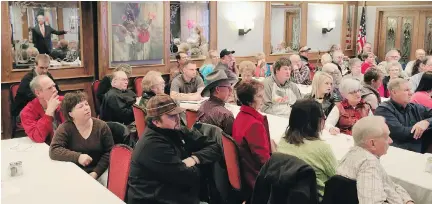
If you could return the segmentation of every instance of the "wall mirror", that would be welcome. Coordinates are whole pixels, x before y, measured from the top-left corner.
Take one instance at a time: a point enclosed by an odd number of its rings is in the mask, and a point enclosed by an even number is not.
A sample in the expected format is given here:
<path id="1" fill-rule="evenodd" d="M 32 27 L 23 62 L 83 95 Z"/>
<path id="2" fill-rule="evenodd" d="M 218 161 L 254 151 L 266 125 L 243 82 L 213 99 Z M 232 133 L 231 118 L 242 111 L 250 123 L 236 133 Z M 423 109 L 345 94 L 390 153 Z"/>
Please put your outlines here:
<path id="1" fill-rule="evenodd" d="M 11 40 L 12 44 L 13 70 L 19 70 L 32 68 L 35 63 L 35 57 L 39 54 L 48 54 L 51 58 L 50 68 L 59 68 L 78 67 L 82 65 L 81 47 L 81 14 L 79 2 L 47 2 L 11 1 L 9 4 L 10 23 L 12 34 Z"/>
<path id="2" fill-rule="evenodd" d="M 180 52 L 184 52 L 188 54 L 189 58 L 194 59 L 205 59 L 209 50 L 210 24 L 209 26 L 210 16 L 209 1 L 170 1 L 170 54 L 171 60 L 175 60 L 176 53 Z"/>
<path id="3" fill-rule="evenodd" d="M 281 3 L 271 2 L 271 34 L 270 38 L 271 42 L 271 54 L 279 54 L 290 53 L 298 51 L 300 47 L 301 29 L 301 8 L 300 3 L 291 2 L 287 3 Z"/>

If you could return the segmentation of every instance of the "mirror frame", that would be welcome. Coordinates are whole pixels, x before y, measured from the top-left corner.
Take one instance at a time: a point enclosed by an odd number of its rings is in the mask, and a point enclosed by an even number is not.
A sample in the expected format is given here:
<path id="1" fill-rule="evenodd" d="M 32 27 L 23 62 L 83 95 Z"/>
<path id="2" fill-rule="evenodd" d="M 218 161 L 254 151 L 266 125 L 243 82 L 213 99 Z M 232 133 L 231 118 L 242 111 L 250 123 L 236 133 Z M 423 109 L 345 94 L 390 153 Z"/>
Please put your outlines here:
<path id="1" fill-rule="evenodd" d="M 86 77 L 90 77 L 94 75 L 94 40 L 93 23 L 82 24 L 82 22 L 93 22 L 93 14 L 91 2 L 78 2 L 80 13 L 80 42 L 81 66 L 71 66 L 55 68 L 50 68 L 50 72 L 55 79 L 64 79 Z M 2 32 L 2 47 L 1 45 L 2 51 L 1 61 L 2 67 L 2 84 L 15 82 L 19 82 L 24 75 L 32 68 L 24 69 L 13 69 L 12 44 L 10 40 L 12 36 L 12 32 L 10 24 L 1 24 Z M 10 19 L 9 10 L 9 2 L 1 2 L 1 8 L 2 10 L 1 15 L 3 19 Z"/>

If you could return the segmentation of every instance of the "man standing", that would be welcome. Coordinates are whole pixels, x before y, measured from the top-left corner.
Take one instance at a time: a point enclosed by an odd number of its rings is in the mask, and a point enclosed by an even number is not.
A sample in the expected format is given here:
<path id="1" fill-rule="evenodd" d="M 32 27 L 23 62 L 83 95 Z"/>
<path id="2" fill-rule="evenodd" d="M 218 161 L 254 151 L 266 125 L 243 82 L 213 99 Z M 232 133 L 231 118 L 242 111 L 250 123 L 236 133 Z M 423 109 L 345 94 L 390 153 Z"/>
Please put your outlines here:
<path id="1" fill-rule="evenodd" d="M 48 55 L 44 54 L 38 54 L 35 59 L 35 68 L 33 69 L 23 77 L 21 81 L 16 95 L 14 101 L 12 105 L 12 116 L 19 116 L 21 110 L 25 107 L 27 103 L 31 101 L 36 97 L 34 93 L 30 87 L 30 83 L 32 79 L 39 75 L 47 75 L 54 82 L 53 76 L 47 71 L 50 65 L 50 59 Z M 55 84 L 56 91 L 60 91 L 60 90 L 57 84 Z"/>
<path id="2" fill-rule="evenodd" d="M 196 64 L 194 64 L 190 61 L 186 61 L 183 68 L 182 73 L 178 75 L 173 79 L 171 83 L 170 94 L 171 98 L 178 101 L 183 101 L 188 100 L 197 101 L 201 100 L 201 93 L 204 88 L 204 84 L 203 79 L 199 76 L 197 74 Z"/>
<path id="3" fill-rule="evenodd" d="M 54 29 L 48 25 L 45 24 L 45 20 L 43 15 L 38 15 L 37 18 L 38 24 L 34 27 L 32 29 L 32 41 L 34 44 L 34 48 L 35 46 L 38 50 L 40 54 L 50 54 L 52 50 L 51 34 L 59 35 L 63 35 L 67 33 L 67 31 L 58 31 Z"/>
<path id="4" fill-rule="evenodd" d="M 177 106 L 176 102 L 167 95 L 163 94 L 154 96 L 148 101 L 146 109 L 147 115 L 147 126 L 144 134 L 135 146 L 132 156 L 128 182 L 127 203 L 132 204 L 150 203 L 157 204 L 199 204 L 201 187 L 200 182 L 206 171 L 202 167 L 207 164 L 211 164 L 221 159 L 221 148 L 213 137 L 203 135 L 196 131 L 190 131 L 186 128 L 180 126 L 180 119 L 179 114 L 185 110 Z"/>
<path id="5" fill-rule="evenodd" d="M 358 202 L 360 204 L 384 203 L 401 204 L 414 204 L 414 203 L 407 191 L 399 185 L 395 184 L 387 174 L 380 162 L 379 158 L 387 153 L 389 146 L 393 141 L 389 136 L 390 132 L 383 117 L 375 116 L 369 116 L 361 119 L 353 126 L 352 133 L 355 145 L 342 159 L 337 169 L 336 174 L 356 181 Z"/>
<path id="6" fill-rule="evenodd" d="M 50 144 L 55 131 L 60 124 L 65 121 L 60 111 L 60 104 L 63 98 L 62 96 L 58 96 L 58 92 L 56 88 L 56 84 L 52 80 L 51 78 L 46 75 L 39 75 L 32 79 L 29 85 L 34 94 L 37 97 L 31 101 L 25 106 L 20 115 L 22 124 L 26 134 L 32 141 L 40 143 L 45 142 L 48 144 Z"/>
<path id="7" fill-rule="evenodd" d="M 207 77 L 208 85 L 203 89 L 202 96 L 210 96 L 209 100 L 208 100 L 201 105 L 198 111 L 197 121 L 209 124 L 214 125 L 222 129 L 226 134 L 232 135 L 232 129 L 234 118 L 233 113 L 226 108 L 225 107 L 225 103 L 231 95 L 233 90 L 231 82 L 228 78 L 223 70 L 217 70 L 210 73 Z"/>
<path id="8" fill-rule="evenodd" d="M 383 116 L 386 120 L 386 122 L 390 129 L 390 136 L 394 142 L 393 146 L 417 152 L 422 152 L 422 137 L 432 137 L 431 131 L 432 117 L 432 110 L 418 104 L 410 103 L 410 99 L 412 94 L 409 82 L 404 79 L 398 78 L 391 80 L 388 84 L 388 89 L 390 93 L 390 100 L 382 103 L 375 111 L 375 115 Z"/>

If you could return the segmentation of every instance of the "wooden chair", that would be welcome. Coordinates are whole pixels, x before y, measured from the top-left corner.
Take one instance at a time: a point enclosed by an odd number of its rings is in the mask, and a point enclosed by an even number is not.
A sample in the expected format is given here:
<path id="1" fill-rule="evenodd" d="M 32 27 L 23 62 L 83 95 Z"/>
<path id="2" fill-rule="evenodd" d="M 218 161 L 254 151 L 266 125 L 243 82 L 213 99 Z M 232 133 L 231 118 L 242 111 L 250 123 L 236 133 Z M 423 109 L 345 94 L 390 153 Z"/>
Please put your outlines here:
<path id="1" fill-rule="evenodd" d="M 100 103 L 101 103 L 98 98 L 97 96 L 97 92 L 100 84 L 100 81 L 99 80 L 95 80 L 92 84 L 92 95 L 95 108 L 95 111 L 98 117 L 100 114 Z"/>
<path id="2" fill-rule="evenodd" d="M 125 201 L 127 190 L 127 185 L 130 168 L 131 158 L 133 149 L 128 146 L 122 144 L 118 144 L 113 147 L 110 154 L 110 158 L 108 176 L 107 188 L 114 194 L 122 200 Z"/>
<path id="3" fill-rule="evenodd" d="M 146 115 L 143 109 L 137 105 L 135 103 L 133 106 L 133 110 L 135 121 L 138 138 L 141 138 L 143 134 L 146 127 L 146 123 L 145 119 Z"/>
<path id="4" fill-rule="evenodd" d="M 12 112 L 12 105 L 14 102 L 20 83 L 16 84 L 11 85 L 10 90 L 10 94 L 9 92 L 10 98 L 9 97 L 10 104 L 10 109 Z M 16 132 L 18 128 L 21 129 L 22 129 L 22 127 L 20 123 L 17 123 L 17 117 L 13 116 L 11 116 L 12 120 L 12 127 L 11 138 L 14 138 Z"/>
<path id="5" fill-rule="evenodd" d="M 143 76 L 138 76 L 140 77 L 136 77 L 134 80 L 134 86 L 136 93 L 137 97 L 141 97 L 142 95 L 143 90 L 141 85 L 143 78 Z"/>

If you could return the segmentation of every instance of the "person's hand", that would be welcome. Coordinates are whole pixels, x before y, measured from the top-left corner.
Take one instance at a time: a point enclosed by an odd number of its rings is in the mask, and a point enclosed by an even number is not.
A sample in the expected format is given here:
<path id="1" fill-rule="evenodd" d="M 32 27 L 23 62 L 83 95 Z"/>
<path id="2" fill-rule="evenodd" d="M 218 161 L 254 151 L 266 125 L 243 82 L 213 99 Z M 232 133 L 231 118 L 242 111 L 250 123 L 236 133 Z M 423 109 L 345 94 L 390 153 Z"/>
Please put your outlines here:
<path id="1" fill-rule="evenodd" d="M 336 127 L 331 127 L 329 130 L 330 134 L 332 135 L 336 135 L 340 133 L 340 129 Z"/>
<path id="2" fill-rule="evenodd" d="M 280 97 L 275 99 L 275 101 L 279 103 L 283 103 L 287 101 L 288 101 L 288 96 L 283 96 L 285 97 Z"/>
<path id="3" fill-rule="evenodd" d="M 201 93 L 195 93 L 194 95 L 193 93 L 192 100 L 198 101 L 202 99 L 201 95 L 199 94 Z"/>
<path id="4" fill-rule="evenodd" d="M 417 122 L 413 127 L 411 130 L 411 133 L 415 133 L 414 134 L 413 138 L 416 139 L 422 138 L 421 137 L 423 133 L 428 127 L 430 125 L 428 121 L 424 120 L 421 121 Z"/>
<path id="5" fill-rule="evenodd" d="M 57 94 L 53 94 L 47 102 L 47 108 L 45 112 L 45 114 L 50 116 L 54 116 L 54 113 L 56 109 L 57 109 L 60 104 L 59 97 Z"/>
<path id="6" fill-rule="evenodd" d="M 181 161 L 188 167 L 191 167 L 196 165 L 196 161 L 191 157 L 189 157 Z"/>
<path id="7" fill-rule="evenodd" d="M 92 172 L 88 174 L 93 177 L 95 179 L 97 179 L 98 176 L 96 172 Z"/>
<path id="8" fill-rule="evenodd" d="M 86 166 L 88 165 L 92 162 L 92 158 L 88 155 L 86 154 L 82 154 L 79 156 L 78 163 L 81 164 L 82 166 Z"/>

